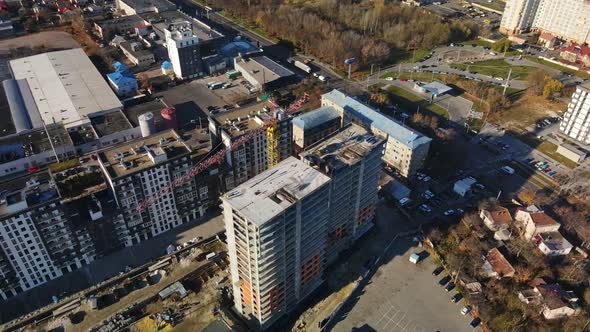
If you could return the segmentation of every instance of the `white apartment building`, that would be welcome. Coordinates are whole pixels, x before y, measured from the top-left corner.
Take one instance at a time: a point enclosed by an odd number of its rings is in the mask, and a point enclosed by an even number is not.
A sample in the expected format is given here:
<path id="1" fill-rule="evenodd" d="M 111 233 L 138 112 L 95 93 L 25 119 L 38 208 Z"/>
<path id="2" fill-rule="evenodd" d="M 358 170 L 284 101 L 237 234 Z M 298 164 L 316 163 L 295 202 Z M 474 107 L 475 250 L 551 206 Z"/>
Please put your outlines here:
<path id="1" fill-rule="evenodd" d="M 330 178 L 294 157 L 290 157 L 271 168 L 230 191 L 222 197 L 222 205 L 227 238 L 235 309 L 251 322 L 256 329 L 267 330 L 276 320 L 290 311 L 307 296 L 320 285 L 325 262 L 325 251 L 327 226 L 330 214 Z"/>
<path id="2" fill-rule="evenodd" d="M 398 170 L 402 176 L 407 177 L 411 176 L 424 166 L 424 163 L 428 155 L 431 139 L 428 137 L 384 115 L 336 89 L 322 95 L 321 105 L 324 107 L 332 107 L 341 113 L 342 121 L 342 125 L 354 123 L 363 127 L 371 133 L 382 137 L 387 140 L 383 156 L 383 161 L 392 167 Z"/>
<path id="3" fill-rule="evenodd" d="M 590 144 L 590 83 L 585 83 L 578 86 L 571 100 L 560 124 L 560 131 L 569 137 L 570 137 L 585 144 Z"/>
<path id="4" fill-rule="evenodd" d="M 361 236 L 371 228 L 378 199 L 379 178 L 383 163 L 381 159 L 385 142 L 383 138 L 371 134 L 359 126 L 352 124 L 341 131 L 326 138 L 317 144 L 304 151 L 300 156 L 303 161 L 331 178 L 330 219 L 327 230 L 326 254 L 328 264 L 336 259 L 341 251 L 349 247 Z"/>
<path id="5" fill-rule="evenodd" d="M 70 272 L 94 260 L 95 252 L 89 234 L 83 229 L 75 230 L 65 215 L 64 206 L 60 196 L 48 173 L 41 172 L 31 176 L 18 178 L 3 182 L 3 191 L 0 198 L 0 297 L 6 299 Z"/>
<path id="6" fill-rule="evenodd" d="M 124 143 L 104 150 L 98 153 L 100 165 L 115 196 L 117 205 L 124 213 L 125 225 L 121 225 L 117 231 L 127 246 L 133 245 L 188 222 L 202 217 L 210 206 L 214 205 L 217 198 L 219 168 L 213 167 L 195 177 L 179 182 L 171 190 L 158 194 L 162 188 L 169 186 L 175 179 L 187 173 L 211 151 L 210 141 L 207 134 L 197 129 L 184 134 L 184 140 L 173 130 L 164 131 L 154 135 Z M 141 202 L 151 197 L 155 197 L 143 212 L 138 211 L 137 207 Z"/>
<path id="7" fill-rule="evenodd" d="M 548 32 L 558 37 L 580 43 L 586 43 L 590 41 L 590 2 L 586 0 L 507 0 L 500 27 L 500 31 L 507 34 L 516 34 L 530 30 L 536 30 L 544 32 Z"/>
<path id="8" fill-rule="evenodd" d="M 200 51 L 199 38 L 193 34 L 192 24 L 188 21 L 180 20 L 169 24 L 165 30 L 166 48 L 176 76 L 181 79 L 188 79 L 197 77 L 203 75 L 202 62 Z"/>

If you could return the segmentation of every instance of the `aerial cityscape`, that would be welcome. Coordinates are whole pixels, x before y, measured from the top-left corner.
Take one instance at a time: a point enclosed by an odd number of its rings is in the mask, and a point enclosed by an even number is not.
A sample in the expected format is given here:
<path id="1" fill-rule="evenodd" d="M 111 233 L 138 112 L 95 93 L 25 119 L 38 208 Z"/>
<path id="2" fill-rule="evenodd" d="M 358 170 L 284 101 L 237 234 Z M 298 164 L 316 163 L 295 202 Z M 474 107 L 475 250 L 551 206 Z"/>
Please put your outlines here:
<path id="1" fill-rule="evenodd" d="M 590 332 L 590 129 L 590 0 L 0 0 L 0 241 L 0 331 L 94 332 L 143 331 L 442 332 L 482 331 L 507 332 Z"/>

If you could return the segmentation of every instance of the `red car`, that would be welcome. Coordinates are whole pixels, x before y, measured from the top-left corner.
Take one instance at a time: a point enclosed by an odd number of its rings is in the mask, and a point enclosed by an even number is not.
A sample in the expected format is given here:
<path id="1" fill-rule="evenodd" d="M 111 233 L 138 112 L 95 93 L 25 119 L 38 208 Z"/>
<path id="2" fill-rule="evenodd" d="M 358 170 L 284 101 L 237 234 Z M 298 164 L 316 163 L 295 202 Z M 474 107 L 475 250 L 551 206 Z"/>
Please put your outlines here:
<path id="1" fill-rule="evenodd" d="M 400 81 L 405 82 L 407 82 L 409 80 L 405 78 L 400 78 Z"/>

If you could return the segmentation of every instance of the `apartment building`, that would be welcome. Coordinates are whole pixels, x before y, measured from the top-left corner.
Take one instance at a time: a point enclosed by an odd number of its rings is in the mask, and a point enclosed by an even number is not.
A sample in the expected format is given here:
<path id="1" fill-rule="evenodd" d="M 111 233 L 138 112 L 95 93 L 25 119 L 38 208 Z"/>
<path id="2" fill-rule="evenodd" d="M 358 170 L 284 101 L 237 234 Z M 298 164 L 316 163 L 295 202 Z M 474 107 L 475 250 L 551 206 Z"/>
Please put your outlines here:
<path id="1" fill-rule="evenodd" d="M 3 191 L 0 197 L 0 296 L 5 299 L 54 279 L 74 270 L 94 260 L 95 254 L 95 249 L 88 233 L 82 228 L 76 230 L 67 217 L 67 208 L 48 172 L 39 172 L 34 175 L 16 178 L 9 181 L 3 181 L 2 186 Z"/>
<path id="2" fill-rule="evenodd" d="M 130 141 L 106 149 L 98 153 L 98 160 L 110 187 L 114 193 L 117 206 L 123 211 L 125 223 L 118 231 L 127 246 L 135 244 L 167 231 L 189 221 L 202 217 L 208 208 L 216 204 L 218 193 L 218 181 L 219 167 L 214 167 L 188 180 L 173 182 L 177 185 L 172 189 L 159 194 L 160 190 L 168 186 L 179 177 L 187 174 L 192 167 L 200 162 L 211 150 L 210 139 L 204 130 L 194 129 L 181 136 L 173 130 L 168 130 L 146 137 Z M 155 195 L 157 198 L 141 213 L 137 208 L 142 201 Z"/>
<path id="3" fill-rule="evenodd" d="M 244 107 L 230 111 L 225 111 L 211 116 L 209 120 L 209 128 L 214 145 L 220 143 L 226 147 L 230 147 L 235 142 L 247 134 L 252 138 L 226 154 L 226 180 L 225 185 L 227 189 L 241 184 L 292 155 L 292 131 L 291 118 L 279 109 L 272 111 L 262 103 L 259 103 L 248 107 Z M 266 125 L 276 120 L 272 126 Z"/>
<path id="4" fill-rule="evenodd" d="M 390 166 L 398 170 L 401 175 L 405 177 L 411 176 L 424 166 L 424 163 L 428 155 L 431 139 L 417 131 L 403 125 L 338 90 L 332 90 L 332 91 L 322 95 L 321 105 L 324 107 L 332 107 L 340 113 L 342 118 L 342 125 L 353 123 L 361 126 L 373 134 L 387 139 L 383 156 L 383 161 Z"/>
<path id="5" fill-rule="evenodd" d="M 301 152 L 318 141 L 340 130 L 342 121 L 340 114 L 334 107 L 329 106 L 317 109 L 298 116 L 293 119 L 293 149 L 296 154 Z"/>
<path id="6" fill-rule="evenodd" d="M 326 257 L 328 264 L 336 259 L 339 253 L 350 246 L 357 239 L 364 234 L 372 227 L 378 196 L 379 181 L 382 164 L 381 158 L 386 141 L 381 137 L 372 135 L 363 128 L 352 123 L 343 130 L 328 137 L 300 154 L 301 159 L 306 163 L 331 178 L 330 218 L 327 227 Z"/>
<path id="7" fill-rule="evenodd" d="M 278 319 L 290 311 L 320 285 L 325 262 L 325 252 L 327 229 L 330 213 L 330 178 L 294 157 L 290 157 L 230 191 L 222 197 L 223 212 L 226 231 L 235 309 L 251 322 L 254 329 L 267 330 Z"/>
<path id="8" fill-rule="evenodd" d="M 500 31 L 507 34 L 516 34 L 530 30 L 534 30 L 551 33 L 555 36 L 580 43 L 585 43 L 590 41 L 590 3 L 586 0 L 507 0 L 500 26 Z"/>
<path id="9" fill-rule="evenodd" d="M 590 144 L 590 82 L 588 82 L 577 86 L 576 90 L 572 96 L 571 100 L 560 124 L 560 131 L 569 137 L 585 144 Z"/>

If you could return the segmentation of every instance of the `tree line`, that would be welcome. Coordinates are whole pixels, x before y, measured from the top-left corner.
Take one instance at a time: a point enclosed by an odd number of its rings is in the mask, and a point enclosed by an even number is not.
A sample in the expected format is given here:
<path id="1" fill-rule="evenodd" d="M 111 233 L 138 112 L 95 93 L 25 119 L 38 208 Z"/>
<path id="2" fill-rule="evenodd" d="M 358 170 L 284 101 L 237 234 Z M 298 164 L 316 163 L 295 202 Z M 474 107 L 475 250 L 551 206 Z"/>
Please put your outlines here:
<path id="1" fill-rule="evenodd" d="M 371 63 L 385 63 L 389 60 L 393 49 L 410 50 L 420 48 L 431 48 L 438 45 L 474 37 L 478 28 L 458 21 L 447 22 L 421 9 L 401 5 L 394 3 L 386 3 L 382 0 L 370 1 L 355 1 L 319 0 L 316 6 L 293 5 L 281 0 L 250 0 L 245 2 L 237 0 L 213 0 L 213 5 L 223 8 L 231 16 L 254 24 L 273 37 L 289 41 L 304 52 L 341 68 L 345 66 L 343 61 L 348 58 L 356 58 L 358 66 L 362 68 Z"/>

